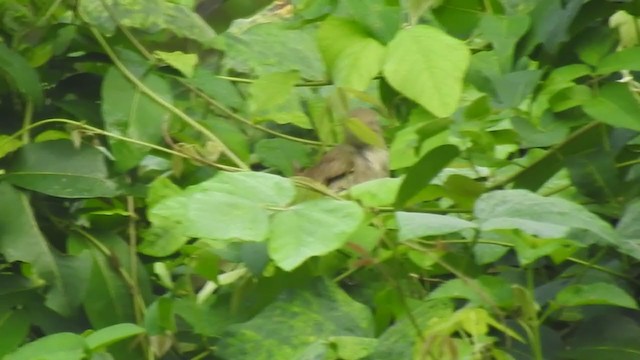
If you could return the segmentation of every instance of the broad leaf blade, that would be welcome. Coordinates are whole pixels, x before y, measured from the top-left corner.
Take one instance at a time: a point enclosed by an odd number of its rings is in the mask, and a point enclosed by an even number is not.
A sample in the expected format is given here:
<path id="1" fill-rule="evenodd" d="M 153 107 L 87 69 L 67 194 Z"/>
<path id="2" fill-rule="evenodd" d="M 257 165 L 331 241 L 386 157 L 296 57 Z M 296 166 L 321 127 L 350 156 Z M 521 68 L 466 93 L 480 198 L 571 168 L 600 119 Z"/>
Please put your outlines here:
<path id="1" fill-rule="evenodd" d="M 608 223 L 578 204 L 561 198 L 545 197 L 523 190 L 504 190 L 487 193 L 480 197 L 475 204 L 474 213 L 483 226 L 489 226 L 494 229 L 499 228 L 502 222 L 505 229 L 516 228 L 540 236 L 537 229 L 547 225 L 551 228 L 559 228 L 586 230 L 593 235 L 603 244 L 614 245 L 618 243 L 618 236 Z M 591 240 L 581 237 L 573 239 L 588 244 Z M 537 222 L 538 226 L 530 226 Z M 563 233 L 553 233 L 558 236 Z"/>
<path id="2" fill-rule="evenodd" d="M 554 305 L 566 307 L 589 305 L 610 305 L 623 307 L 633 309 L 638 309 L 637 302 L 628 294 L 620 288 L 612 284 L 606 283 L 594 283 L 590 284 L 581 284 L 568 286 L 561 290 L 556 296 Z"/>
<path id="3" fill-rule="evenodd" d="M 460 152 L 456 146 L 447 144 L 438 147 L 430 151 L 426 154 L 414 165 L 409 170 L 405 179 L 401 185 L 395 203 L 396 207 L 400 207 L 406 204 L 425 187 L 426 187 L 437 174 L 454 159 L 458 156 Z"/>
<path id="4" fill-rule="evenodd" d="M 343 246 L 350 236 L 358 227 L 363 219 L 363 211 L 356 203 L 352 202 L 329 199 L 321 199 L 298 204 L 274 215 L 271 224 L 270 240 L 268 244 L 269 254 L 278 266 L 287 271 L 294 269 L 307 259 L 313 256 L 324 255 Z"/>
<path id="5" fill-rule="evenodd" d="M 400 212 L 396 212 L 396 220 L 399 228 L 398 239 L 401 241 L 417 238 L 424 236 L 442 235 L 457 232 L 462 230 L 475 228 L 477 224 L 451 216 L 422 213 Z"/>
<path id="6" fill-rule="evenodd" d="M 69 198 L 112 197 L 118 194 L 117 187 L 107 176 L 108 174 L 103 154 L 93 147 L 87 146 L 76 149 L 70 141 L 61 140 L 29 144 L 22 147 L 7 174 L 6 179 L 13 184 L 24 188 L 54 196 Z"/>
<path id="7" fill-rule="evenodd" d="M 55 250 L 51 248 L 41 232 L 26 197 L 6 182 L 1 182 L 0 187 L 0 198 L 3 202 L 3 206 L 0 206 L 0 251 L 8 262 L 19 261 L 31 264 L 40 278 L 45 280 L 50 287 L 47 297 L 46 304 L 59 313 L 65 315 L 70 315 L 83 300 L 90 268 L 90 263 L 86 253 L 81 256 L 62 256 Z"/>
<path id="8" fill-rule="evenodd" d="M 431 26 L 419 25 L 401 30 L 389 44 L 386 60 L 383 69 L 384 76 L 391 85 L 398 91 L 419 104 L 438 117 L 448 117 L 456 110 L 462 91 L 463 79 L 470 62 L 470 52 L 464 43 Z"/>
<path id="9" fill-rule="evenodd" d="M 305 287 L 289 291 L 278 301 L 271 304 L 250 321 L 232 327 L 222 336 L 219 345 L 219 355 L 226 359 L 243 360 L 287 360 L 294 359 L 315 343 L 328 341 L 331 337 L 340 336 L 373 337 L 373 323 L 371 313 L 367 307 L 354 301 L 337 286 L 326 280 L 318 280 Z"/>

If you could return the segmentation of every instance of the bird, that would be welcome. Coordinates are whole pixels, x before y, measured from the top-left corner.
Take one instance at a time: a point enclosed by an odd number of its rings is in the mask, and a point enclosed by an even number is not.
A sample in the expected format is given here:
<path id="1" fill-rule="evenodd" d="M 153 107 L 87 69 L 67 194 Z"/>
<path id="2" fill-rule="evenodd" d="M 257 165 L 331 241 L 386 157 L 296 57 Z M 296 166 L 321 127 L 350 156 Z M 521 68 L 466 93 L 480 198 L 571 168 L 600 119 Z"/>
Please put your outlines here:
<path id="1" fill-rule="evenodd" d="M 355 119 L 368 130 L 363 131 L 372 136 L 362 136 L 362 130 L 359 136 L 347 125 L 344 142 L 330 150 L 321 158 L 317 164 L 303 171 L 300 175 L 314 180 L 326 185 L 329 189 L 339 192 L 347 189 L 357 184 L 372 180 L 389 176 L 388 162 L 389 158 L 389 153 L 382 136 L 382 130 L 378 120 L 378 114 L 374 111 L 363 107 L 349 112 L 349 118 Z"/>

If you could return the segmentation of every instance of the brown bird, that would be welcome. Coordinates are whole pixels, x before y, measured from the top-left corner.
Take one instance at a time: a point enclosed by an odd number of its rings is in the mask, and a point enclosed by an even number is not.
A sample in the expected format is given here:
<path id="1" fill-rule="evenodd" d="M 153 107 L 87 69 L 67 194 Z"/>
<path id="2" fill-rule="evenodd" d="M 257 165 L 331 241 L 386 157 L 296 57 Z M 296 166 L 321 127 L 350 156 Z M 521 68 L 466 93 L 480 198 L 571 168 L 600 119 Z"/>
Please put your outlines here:
<path id="1" fill-rule="evenodd" d="M 347 127 L 344 142 L 327 152 L 316 165 L 303 171 L 301 175 L 315 180 L 324 184 L 334 191 L 342 191 L 354 185 L 374 179 L 386 177 L 389 175 L 388 162 L 388 151 L 384 143 L 377 113 L 371 110 L 362 108 L 354 110 L 349 113 L 349 118 L 354 118 L 358 120 L 351 129 Z M 368 129 L 357 133 L 353 129 L 358 127 Z"/>

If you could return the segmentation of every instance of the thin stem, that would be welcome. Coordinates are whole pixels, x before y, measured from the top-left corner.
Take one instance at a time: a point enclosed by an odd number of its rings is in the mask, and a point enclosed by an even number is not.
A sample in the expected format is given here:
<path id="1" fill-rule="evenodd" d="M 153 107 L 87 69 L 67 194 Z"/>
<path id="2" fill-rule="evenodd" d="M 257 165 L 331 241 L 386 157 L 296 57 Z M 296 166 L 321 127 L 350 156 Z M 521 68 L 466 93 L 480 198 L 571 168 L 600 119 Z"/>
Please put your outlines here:
<path id="1" fill-rule="evenodd" d="M 33 101 L 29 99 L 26 101 L 25 108 L 25 112 L 24 114 L 22 128 L 30 128 L 31 125 L 33 120 L 33 112 L 34 110 Z M 24 131 L 22 134 L 22 141 L 26 144 L 30 142 L 30 135 L 28 131 Z"/>
<path id="2" fill-rule="evenodd" d="M 194 157 L 181 152 L 169 149 L 153 144 L 111 133 L 95 127 L 71 120 L 54 118 L 40 121 L 23 128 L 5 139 L 4 141 L 0 142 L 0 146 L 4 145 L 4 143 L 16 138 L 34 128 L 51 123 L 60 123 L 72 125 L 86 130 L 90 132 L 117 139 L 131 143 L 143 146 L 169 154 L 192 160 L 201 162 L 208 165 L 228 171 L 241 171 L 242 169 L 226 165 L 215 163 L 203 158 L 194 158 Z"/>

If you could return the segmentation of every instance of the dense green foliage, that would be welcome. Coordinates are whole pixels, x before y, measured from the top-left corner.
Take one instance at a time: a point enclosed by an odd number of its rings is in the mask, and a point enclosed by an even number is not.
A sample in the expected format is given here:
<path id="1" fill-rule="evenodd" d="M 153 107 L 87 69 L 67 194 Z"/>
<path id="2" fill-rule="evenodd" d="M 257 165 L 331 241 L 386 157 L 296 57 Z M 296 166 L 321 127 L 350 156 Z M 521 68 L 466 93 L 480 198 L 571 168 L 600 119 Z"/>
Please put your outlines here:
<path id="1" fill-rule="evenodd" d="M 634 80 L 640 64 L 640 0 L 295 0 L 290 3 L 240 0 L 2 0 L 0 7 L 0 357 L 4 359 L 283 359 L 434 359 L 640 359 L 639 273 L 640 247 L 640 84 Z M 340 140 L 345 112 L 356 107 L 372 107 L 381 113 L 394 177 L 369 181 L 338 194 L 295 174 Z"/>

